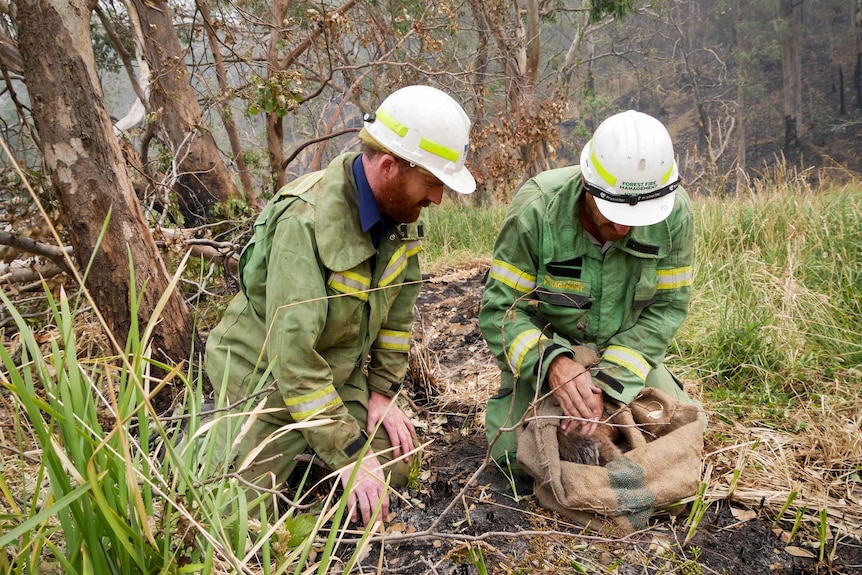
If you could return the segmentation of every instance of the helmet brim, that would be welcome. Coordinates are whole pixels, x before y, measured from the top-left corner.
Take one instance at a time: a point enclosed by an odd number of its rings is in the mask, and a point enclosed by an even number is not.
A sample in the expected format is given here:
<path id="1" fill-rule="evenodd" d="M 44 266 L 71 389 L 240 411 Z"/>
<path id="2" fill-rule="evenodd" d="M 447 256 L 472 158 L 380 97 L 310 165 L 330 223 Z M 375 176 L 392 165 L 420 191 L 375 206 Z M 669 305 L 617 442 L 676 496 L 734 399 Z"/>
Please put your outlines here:
<path id="1" fill-rule="evenodd" d="M 652 225 L 664 221 L 672 212 L 675 200 L 676 190 L 664 196 L 651 200 L 639 202 L 635 205 L 610 202 L 594 196 L 595 203 L 601 214 L 610 221 L 619 225 L 634 227 Z"/>
<path id="2" fill-rule="evenodd" d="M 465 167 L 453 173 L 444 172 L 428 168 L 427 166 L 422 166 L 441 181 L 448 188 L 460 194 L 468 195 L 474 192 L 477 186 L 475 179 L 471 173 Z"/>

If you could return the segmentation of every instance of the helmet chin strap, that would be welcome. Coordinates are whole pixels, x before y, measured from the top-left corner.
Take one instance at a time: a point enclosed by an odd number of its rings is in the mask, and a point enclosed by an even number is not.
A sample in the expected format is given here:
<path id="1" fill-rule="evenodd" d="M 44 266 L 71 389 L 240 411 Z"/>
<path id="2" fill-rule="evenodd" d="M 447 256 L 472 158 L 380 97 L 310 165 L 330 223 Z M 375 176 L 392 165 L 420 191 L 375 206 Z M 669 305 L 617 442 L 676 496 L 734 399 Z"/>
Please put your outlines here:
<path id="1" fill-rule="evenodd" d="M 628 204 L 634 206 L 643 201 L 647 201 L 659 198 L 671 193 L 677 189 L 681 182 L 680 178 L 668 185 L 650 192 L 639 194 L 612 194 L 590 183 L 583 177 L 583 189 L 591 195 L 612 203 Z"/>

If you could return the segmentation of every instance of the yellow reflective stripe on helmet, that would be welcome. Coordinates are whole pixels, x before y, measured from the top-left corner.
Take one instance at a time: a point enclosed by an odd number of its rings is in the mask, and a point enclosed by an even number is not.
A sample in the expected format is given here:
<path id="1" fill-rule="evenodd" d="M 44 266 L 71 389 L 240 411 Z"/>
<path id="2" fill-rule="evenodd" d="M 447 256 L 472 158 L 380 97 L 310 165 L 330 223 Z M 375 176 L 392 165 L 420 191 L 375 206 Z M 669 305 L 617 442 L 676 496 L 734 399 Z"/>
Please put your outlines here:
<path id="1" fill-rule="evenodd" d="M 334 386 L 330 384 L 314 392 L 307 394 L 285 399 L 285 404 L 289 413 L 290 413 L 294 420 L 299 421 L 330 407 L 337 406 L 342 404 L 341 400 Z"/>
<path id="2" fill-rule="evenodd" d="M 621 346 L 612 345 L 607 348 L 604 353 L 602 359 L 615 364 L 626 368 L 637 376 L 641 381 L 645 381 L 651 369 L 650 365 L 641 354 L 632 349 Z"/>
<path id="3" fill-rule="evenodd" d="M 541 339 L 546 339 L 538 329 L 528 329 L 521 333 L 513 342 L 509 347 L 507 351 L 510 369 L 516 375 L 520 375 L 521 366 L 529 351 L 536 348 Z"/>
<path id="4" fill-rule="evenodd" d="M 662 184 L 666 184 L 670 178 L 674 169 L 675 163 L 676 162 L 672 162 L 667 172 L 663 175 L 661 180 Z"/>
<path id="5" fill-rule="evenodd" d="M 433 141 L 423 138 L 420 139 L 419 148 L 445 159 L 454 162 L 458 161 L 460 154 L 458 151 Z"/>
<path id="6" fill-rule="evenodd" d="M 407 249 L 405 243 L 402 243 L 393 255 L 383 272 L 378 286 L 386 286 L 393 282 L 396 277 L 403 271 L 407 264 Z"/>
<path id="7" fill-rule="evenodd" d="M 666 290 L 677 289 L 683 287 L 691 286 L 693 281 L 693 271 L 691 266 L 657 271 L 658 279 L 656 289 L 661 290 Z"/>
<path id="8" fill-rule="evenodd" d="M 398 351 L 408 353 L 409 348 L 411 333 L 409 332 L 381 329 L 375 342 L 375 347 L 383 349 Z"/>
<path id="9" fill-rule="evenodd" d="M 591 149 L 591 154 L 590 158 L 593 163 L 595 169 L 599 176 L 612 187 L 617 183 L 617 178 L 613 176 L 610 172 L 605 169 L 599 161 L 597 155 L 592 150 L 592 142 L 590 143 Z"/>
<path id="10" fill-rule="evenodd" d="M 408 127 L 400 122 L 387 112 L 384 110 L 378 109 L 375 114 L 375 118 L 380 121 L 391 130 L 396 133 L 399 137 L 403 138 L 409 130 Z"/>
<path id="11" fill-rule="evenodd" d="M 338 292 L 354 296 L 364 301 L 368 301 L 368 293 L 367 291 L 370 287 L 370 279 L 359 274 L 349 271 L 342 272 L 332 272 L 327 283 L 331 287 Z"/>
<path id="12" fill-rule="evenodd" d="M 528 293 L 536 288 L 536 277 L 520 270 L 508 263 L 495 259 L 492 262 L 489 273 L 490 277 L 508 286 L 517 291 L 524 293 Z"/>
<path id="13" fill-rule="evenodd" d="M 408 258 L 417 255 L 422 249 L 422 242 L 419 240 L 416 240 L 407 242 L 406 247 L 406 254 Z"/>

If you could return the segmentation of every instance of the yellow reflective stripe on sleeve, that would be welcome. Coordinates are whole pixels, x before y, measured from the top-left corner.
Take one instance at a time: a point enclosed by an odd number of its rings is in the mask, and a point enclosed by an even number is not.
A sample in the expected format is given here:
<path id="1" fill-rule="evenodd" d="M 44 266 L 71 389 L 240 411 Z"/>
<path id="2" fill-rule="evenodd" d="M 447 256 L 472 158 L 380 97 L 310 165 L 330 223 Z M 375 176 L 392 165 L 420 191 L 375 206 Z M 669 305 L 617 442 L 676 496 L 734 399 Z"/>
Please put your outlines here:
<path id="1" fill-rule="evenodd" d="M 403 242 L 393 255 L 383 272 L 378 286 L 386 286 L 393 282 L 398 275 L 403 271 L 407 264 L 407 246 Z"/>
<path id="2" fill-rule="evenodd" d="M 510 369 L 516 375 L 520 375 L 521 367 L 526 356 L 532 349 L 536 348 L 540 340 L 545 339 L 539 330 L 535 329 L 528 329 L 521 333 L 513 342 L 509 347 L 507 351 Z"/>
<path id="3" fill-rule="evenodd" d="M 413 240 L 415 241 L 410 241 L 406 243 L 407 256 L 408 258 L 417 255 L 422 249 L 422 242 L 419 240 Z"/>
<path id="4" fill-rule="evenodd" d="M 368 301 L 368 291 L 371 283 L 370 278 L 361 275 L 350 271 L 344 271 L 342 272 L 332 272 L 327 283 L 331 287 L 338 292 L 354 296 L 364 301 Z"/>
<path id="5" fill-rule="evenodd" d="M 319 390 L 311 393 L 291 398 L 285 400 L 285 404 L 289 412 L 295 421 L 300 421 L 314 414 L 330 407 L 337 406 L 342 403 L 340 398 L 335 388 L 331 385 L 327 385 Z"/>
<path id="6" fill-rule="evenodd" d="M 383 349 L 405 352 L 409 352 L 409 347 L 411 334 L 408 332 L 384 329 L 381 329 L 375 342 L 375 347 Z"/>
<path id="7" fill-rule="evenodd" d="M 612 345 L 607 348 L 604 353 L 602 359 L 620 366 L 624 367 L 636 375 L 641 381 L 645 381 L 651 369 L 650 365 L 641 354 L 632 349 L 621 346 Z"/>
<path id="8" fill-rule="evenodd" d="M 528 293 L 536 288 L 536 277 L 520 270 L 508 263 L 500 260 L 493 259 L 490 269 L 490 277 L 497 281 L 501 282 L 515 290 L 524 293 Z"/>
<path id="9" fill-rule="evenodd" d="M 657 271 L 658 279 L 656 288 L 659 290 L 666 290 L 675 289 L 692 285 L 693 277 L 693 271 L 691 266 Z"/>

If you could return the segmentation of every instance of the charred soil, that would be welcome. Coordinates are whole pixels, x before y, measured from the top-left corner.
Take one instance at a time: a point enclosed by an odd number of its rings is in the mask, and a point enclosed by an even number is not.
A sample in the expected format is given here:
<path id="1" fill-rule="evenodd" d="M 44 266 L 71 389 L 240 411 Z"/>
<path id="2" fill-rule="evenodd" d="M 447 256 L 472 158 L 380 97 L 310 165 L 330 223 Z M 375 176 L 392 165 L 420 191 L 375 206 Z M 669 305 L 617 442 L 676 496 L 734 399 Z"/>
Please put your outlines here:
<path id="1" fill-rule="evenodd" d="M 681 516 L 655 515 L 649 528 L 623 539 L 605 538 L 541 507 L 532 494 L 532 482 L 525 479 L 510 480 L 494 463 L 485 463 L 487 443 L 482 422 L 483 401 L 496 390 L 499 379 L 496 366 L 481 336 L 477 318 L 487 264 L 480 263 L 428 277 L 417 304 L 416 340 L 409 387 L 422 441 L 431 443 L 425 448 L 419 480 L 395 499 L 381 558 L 378 545 L 363 562 L 365 572 L 441 574 L 496 573 L 724 573 L 733 575 L 835 573 L 850 575 L 862 572 L 862 543 L 855 537 L 827 535 L 821 559 L 819 546 L 800 532 L 788 543 L 788 532 L 775 526 L 775 513 L 763 507 L 752 509 L 728 499 L 712 500 L 693 531 L 687 523 L 691 503 Z"/>

